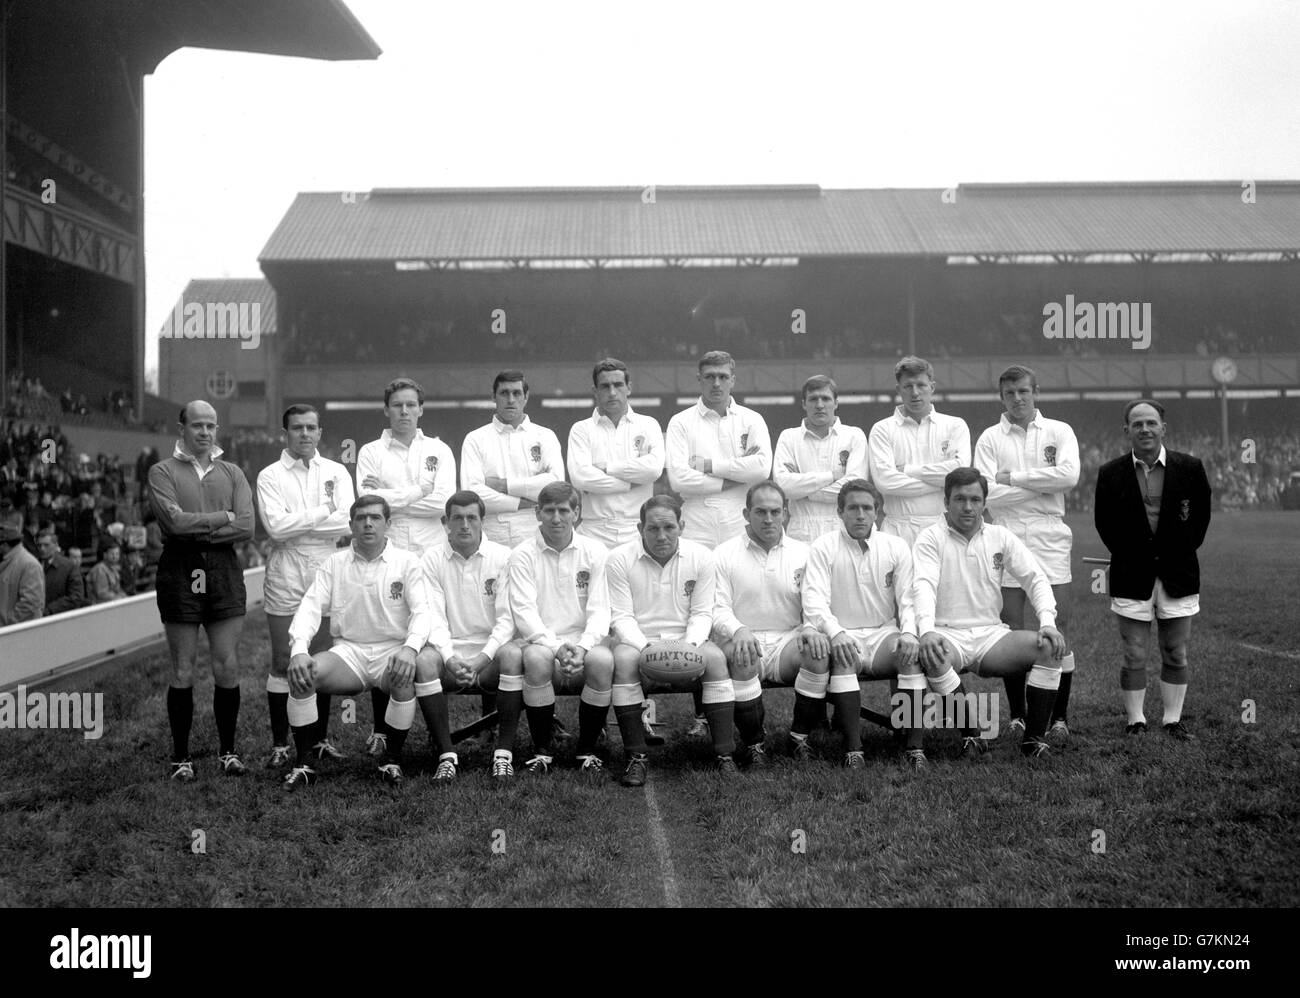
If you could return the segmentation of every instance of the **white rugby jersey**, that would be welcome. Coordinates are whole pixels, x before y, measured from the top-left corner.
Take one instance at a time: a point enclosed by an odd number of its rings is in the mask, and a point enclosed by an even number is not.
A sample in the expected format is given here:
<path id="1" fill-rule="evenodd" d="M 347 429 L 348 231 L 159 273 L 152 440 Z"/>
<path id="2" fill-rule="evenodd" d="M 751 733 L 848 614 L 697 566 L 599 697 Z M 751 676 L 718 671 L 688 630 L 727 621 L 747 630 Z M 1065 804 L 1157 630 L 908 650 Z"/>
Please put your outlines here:
<path id="1" fill-rule="evenodd" d="M 493 415 L 491 422 L 470 432 L 464 439 L 461 457 L 461 488 L 476 492 L 484 502 L 488 513 L 507 513 L 520 509 L 520 497 L 536 502 L 538 494 L 549 482 L 564 480 L 564 468 L 559 441 L 554 432 L 533 422 L 526 414 L 515 428 Z M 485 477 L 505 478 L 509 494 L 486 487 Z"/>
<path id="2" fill-rule="evenodd" d="M 999 624 L 1003 603 L 1001 591 L 1005 572 L 1010 572 L 1026 590 L 1042 626 L 1055 626 L 1056 602 L 1050 585 L 1039 563 L 1021 541 L 1005 527 L 981 522 L 979 528 L 969 541 L 945 520 L 924 529 L 918 536 L 912 551 L 914 567 L 914 598 L 918 633 L 922 635 L 936 626 L 969 628 Z"/>
<path id="3" fill-rule="evenodd" d="M 257 478 L 258 510 L 263 526 L 275 546 L 332 547 L 338 538 L 350 534 L 349 509 L 355 498 L 351 474 L 343 465 L 316 455 L 307 466 L 285 449 L 279 460 L 261 470 Z M 328 501 L 332 498 L 336 508 L 332 514 L 329 510 Z"/>
<path id="4" fill-rule="evenodd" d="M 306 654 L 324 615 L 331 617 L 331 636 L 350 642 L 374 644 L 397 640 L 418 653 L 427 641 L 433 622 L 424 575 L 418 555 L 386 542 L 384 550 L 373 560 L 367 561 L 351 547 L 337 551 L 321 564 L 290 625 L 291 655 Z"/>
<path id="5" fill-rule="evenodd" d="M 879 421 L 872 427 L 869 437 L 869 459 L 871 478 L 883 495 L 885 515 L 922 517 L 943 515 L 943 485 L 946 474 L 956 468 L 970 466 L 971 446 L 968 427 L 962 419 L 932 411 L 918 423 L 907 415 L 904 407 L 900 404 L 893 415 Z"/>
<path id="6" fill-rule="evenodd" d="M 854 539 L 841 527 L 840 531 L 820 537 L 810 545 L 802 592 L 805 618 L 828 638 L 833 638 L 843 630 L 871 628 L 897 623 L 902 632 L 917 635 L 917 628 L 913 600 L 913 562 L 907 543 L 900 538 L 874 528 L 864 543 Z"/>
<path id="7" fill-rule="evenodd" d="M 610 551 L 606 570 L 611 608 L 612 629 L 617 639 L 640 650 L 652 642 L 683 639 L 697 646 L 709 638 L 716 589 L 714 559 L 709 549 L 696 542 L 681 538 L 677 552 L 663 567 L 646 551 L 640 537 Z"/>
<path id="8" fill-rule="evenodd" d="M 975 466 L 989 481 L 987 505 L 995 522 L 1007 517 L 1036 515 L 1063 517 L 1065 512 L 1065 493 L 1077 485 L 1080 474 L 1080 457 L 1076 434 L 1066 422 L 1046 418 L 1038 409 L 1025 430 L 1011 422 L 1005 412 L 997 424 L 985 430 L 980 436 L 975 449 Z M 1000 471 L 1010 471 L 1011 486 L 996 484 L 996 474 Z"/>
<path id="9" fill-rule="evenodd" d="M 391 430 L 384 430 L 380 438 L 364 445 L 358 457 L 356 472 L 357 494 L 377 494 L 389 503 L 394 524 L 403 525 L 419 548 L 439 547 L 446 543 L 446 534 L 441 522 L 446 501 L 456 489 L 456 464 L 450 448 L 437 437 L 428 437 L 418 428 L 409 447 L 394 438 Z M 380 489 L 367 490 L 361 483 L 372 474 L 383 483 Z M 422 485 L 432 480 L 432 492 L 422 495 Z"/>
<path id="10" fill-rule="evenodd" d="M 502 646 L 514 637 L 514 624 L 509 605 L 507 564 L 511 550 L 484 537 L 477 551 L 467 558 L 463 557 L 448 544 L 446 548 L 426 551 L 420 562 L 428 585 L 433 624 L 429 640 L 446 662 L 454 653 L 453 642 L 480 646 L 480 653 L 491 659 Z"/>
<path id="11" fill-rule="evenodd" d="M 509 603 L 516 630 L 524 639 L 556 651 L 563 645 L 560 635 L 582 635 L 576 643 L 588 651 L 608 635 L 610 628 L 610 608 L 606 577 L 607 550 L 599 542 L 575 533 L 567 547 L 560 552 L 549 546 L 539 531 L 511 551 L 508 565 L 509 583 Z"/>
<path id="12" fill-rule="evenodd" d="M 787 631 L 803 623 L 801 589 L 808 553 L 808 544 L 786 535 L 769 551 L 754 541 L 746 532 L 719 545 L 713 552 L 716 576 L 714 627 L 721 637 L 729 640 L 742 627 L 766 631 Z"/>
<path id="13" fill-rule="evenodd" d="M 664 469 L 665 453 L 663 434 L 656 419 L 636 413 L 630 407 L 617 426 L 597 409 L 592 416 L 573 425 L 568 438 L 568 478 L 582 494 L 583 517 L 636 521 L 642 504 L 653 495 L 653 485 Z M 607 466 L 603 472 L 594 466 L 602 462 Z"/>
<path id="14" fill-rule="evenodd" d="M 792 515 L 823 517 L 834 513 L 840 488 L 849 478 L 869 479 L 866 435 L 861 428 L 844 424 L 836 417 L 825 437 L 819 437 L 804 424 L 783 430 L 778 438 L 773 466 L 773 479 L 782 487 L 790 501 Z M 844 475 L 835 474 L 841 466 L 847 466 Z M 794 472 L 788 471 L 787 464 L 793 464 L 798 470 Z"/>
<path id="15" fill-rule="evenodd" d="M 741 510 L 747 486 L 766 480 L 771 472 L 772 448 L 768 428 L 759 413 L 737 403 L 732 399 L 724 419 L 700 401 L 670 418 L 666 440 L 666 462 L 670 485 L 688 502 L 712 499 Z M 712 473 L 708 474 L 692 469 L 688 463 L 692 455 L 711 459 Z M 750 446 L 759 446 L 758 452 L 747 457 L 743 454 Z M 738 483 L 724 488 L 724 479 Z"/>

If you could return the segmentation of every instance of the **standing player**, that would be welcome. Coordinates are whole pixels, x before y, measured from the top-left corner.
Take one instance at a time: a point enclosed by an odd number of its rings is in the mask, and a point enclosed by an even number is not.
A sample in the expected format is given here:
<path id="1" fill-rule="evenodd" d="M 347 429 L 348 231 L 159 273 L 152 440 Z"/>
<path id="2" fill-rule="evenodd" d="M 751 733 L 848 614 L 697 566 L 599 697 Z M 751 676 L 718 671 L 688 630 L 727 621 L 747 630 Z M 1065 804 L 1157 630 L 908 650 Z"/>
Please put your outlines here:
<path id="1" fill-rule="evenodd" d="M 735 697 L 724 654 L 709 638 L 715 594 L 715 567 L 712 553 L 701 544 L 682 538 L 683 520 L 680 505 L 671 496 L 657 495 L 646 501 L 640 510 L 640 538 L 612 551 L 606 568 L 614 643 L 613 703 L 629 761 L 621 783 L 626 786 L 644 786 L 648 769 L 644 726 L 641 719 L 643 696 L 640 666 L 646 655 L 656 653 L 662 643 L 684 641 L 697 648 L 703 660 L 702 697 L 720 772 L 735 773 L 733 724 Z"/>
<path id="2" fill-rule="evenodd" d="M 1022 542 L 1008 528 L 982 521 L 988 489 L 987 480 L 974 468 L 960 468 L 946 475 L 944 489 L 946 519 L 921 531 L 913 548 L 915 610 L 921 657 L 933 693 L 946 698 L 960 687 L 959 673 L 967 670 L 979 676 L 1027 675 L 1027 716 L 1022 751 L 1027 757 L 1049 754 L 1045 737 L 1060 676 L 1060 661 L 1067 647 L 1055 625 L 1055 600 L 1043 569 Z M 1003 578 L 1008 571 L 1022 582 L 1039 620 L 1038 632 L 1010 629 L 1001 619 Z M 962 754 L 977 757 L 988 746 L 966 725 Z"/>
<path id="3" fill-rule="evenodd" d="M 654 484 L 664 469 L 664 437 L 656 419 L 634 412 L 629 405 L 630 375 L 624 362 L 609 357 L 597 363 L 592 371 L 596 407 L 591 418 L 573 424 L 568 437 L 568 471 L 570 480 L 581 492 L 582 517 L 577 531 L 611 549 L 636 538 L 640 505 L 653 494 Z"/>
<path id="4" fill-rule="evenodd" d="M 362 446 L 356 469 L 357 491 L 384 499 L 392 513 L 388 539 L 395 546 L 420 555 L 426 550 L 446 546 L 446 533 L 441 524 L 445 501 L 456 489 L 456 465 L 451 449 L 437 437 L 426 437 L 418 424 L 423 413 L 424 395 L 422 387 L 413 379 L 398 377 L 384 388 L 384 411 L 391 424 L 379 439 Z M 367 743 L 372 756 L 384 754 L 386 731 L 383 719 L 386 713 L 387 693 L 379 686 L 371 687 L 374 729 Z"/>
<path id="5" fill-rule="evenodd" d="M 1110 576 L 1111 609 L 1117 616 L 1125 653 L 1121 682 L 1127 716 L 1127 735 L 1136 736 L 1145 733 L 1146 662 L 1150 639 L 1150 620 L 1156 619 L 1162 660 L 1161 681 L 1164 732 L 1181 741 L 1193 739 L 1180 719 L 1188 683 L 1187 646 L 1191 629 L 1191 617 L 1199 611 L 1199 565 L 1197 553 L 1209 526 L 1211 492 L 1202 462 L 1193 456 L 1166 450 L 1163 443 L 1167 429 L 1162 404 L 1144 398 L 1125 405 L 1125 432 L 1133 451 L 1105 464 L 1098 473 L 1094 522 L 1111 555 Z"/>
<path id="6" fill-rule="evenodd" d="M 484 533 L 491 540 L 513 549 L 536 532 L 534 509 L 541 489 L 551 482 L 563 480 L 564 468 L 559 441 L 553 431 L 532 422 L 525 412 L 529 399 L 529 387 L 521 371 L 501 371 L 493 381 L 493 395 L 496 411 L 490 423 L 471 432 L 465 437 L 461 454 L 462 488 L 478 493 L 486 506 Z"/>
<path id="7" fill-rule="evenodd" d="M 745 501 L 746 532 L 715 548 L 716 584 L 714 631 L 727 662 L 735 696 L 734 721 L 742 743 L 747 747 L 751 765 L 762 767 L 769 763 L 765 747 L 762 681 L 790 683 L 805 669 L 815 668 L 812 663 L 820 659 L 824 667 L 828 646 L 820 631 L 805 625 L 801 593 L 809 545 L 785 534 L 784 523 L 789 508 L 783 490 L 772 481 L 750 486 Z"/>
<path id="8" fill-rule="evenodd" d="M 926 685 L 918 651 L 912 589 L 913 563 L 907 542 L 875 529 L 878 493 L 864 478 L 845 482 L 836 501 L 842 527 L 837 533 L 820 536 L 810 547 L 803 587 L 805 617 L 829 642 L 829 659 L 814 659 L 799 674 L 791 736 L 793 754 L 803 759 L 812 757 L 807 736 L 823 715 L 823 701 L 829 697 L 834 706 L 834 725 L 845 741 L 845 766 L 855 769 L 865 768 L 860 719 L 861 695 L 859 679 L 890 679 L 891 703 L 901 694 L 909 719 L 921 715 L 917 707 Z M 905 727 L 904 747 L 906 762 L 917 771 L 926 768 L 922 727 L 913 724 Z"/>
<path id="9" fill-rule="evenodd" d="M 838 390 L 835 381 L 826 375 L 814 375 L 803 384 L 802 395 L 805 418 L 800 426 L 782 430 L 776 446 L 773 477 L 791 499 L 790 536 L 809 543 L 826 534 L 840 531 L 840 519 L 836 514 L 839 492 L 845 482 L 868 477 L 867 440 L 862 428 L 844 425 L 837 416 Z"/>
<path id="10" fill-rule="evenodd" d="M 482 537 L 483 502 L 476 493 L 459 490 L 448 499 L 443 520 L 450 543 L 446 549 L 427 551 L 421 563 L 428 584 L 433 623 L 429 641 L 418 657 L 415 691 L 427 725 L 439 751 L 439 764 L 434 779 L 454 779 L 459 760 L 452 744 L 446 710 L 434 711 L 433 680 L 440 680 L 444 689 L 496 691 L 501 668 L 515 673 L 520 663 L 520 646 L 513 640 L 515 629 L 508 602 L 507 564 L 511 550 Z"/>
<path id="11" fill-rule="evenodd" d="M 772 450 L 769 431 L 763 418 L 756 412 L 735 402 L 731 397 L 735 382 L 735 363 L 729 352 L 711 351 L 699 358 L 697 379 L 703 388 L 699 402 L 670 418 L 666 442 L 666 462 L 670 486 L 682 497 L 683 538 L 703 544 L 709 549 L 745 531 L 743 508 L 747 486 L 770 479 Z M 688 734 L 695 736 L 707 735 L 707 718 L 699 693 L 694 696 L 695 722 Z"/>
<path id="12" fill-rule="evenodd" d="M 885 517 L 881 529 L 914 544 L 918 534 L 929 525 L 944 522 L 943 496 L 945 476 L 956 468 L 969 466 L 971 455 L 969 432 L 964 420 L 935 411 L 931 402 L 936 385 L 931 363 L 915 356 L 906 356 L 895 365 L 895 377 L 901 402 L 894 414 L 877 422 L 869 432 L 870 475 L 883 497 Z"/>
<path id="13" fill-rule="evenodd" d="M 218 459 L 223 452 L 216 444 L 218 427 L 215 409 L 199 399 L 180 410 L 180 438 L 171 457 L 152 466 L 149 473 L 150 505 L 162 531 L 163 543 L 156 579 L 157 600 L 172 664 L 166 705 L 173 742 L 172 779 L 190 783 L 195 777 L 188 749 L 193 710 L 192 689 L 200 626 L 208 632 L 214 681 L 213 707 L 219 740 L 218 764 L 225 775 L 240 776 L 247 770 L 234 750 L 239 706 L 237 645 L 246 611 L 246 592 L 235 548 L 253 536 L 254 520 L 252 494 L 243 472 L 235 465 Z"/>
<path id="14" fill-rule="evenodd" d="M 998 390 L 1005 410 L 998 424 L 983 431 L 976 445 L 975 466 L 990 482 L 987 506 L 994 522 L 1009 528 L 1035 556 L 1046 573 L 1057 604 L 1056 628 L 1067 635 L 1070 615 L 1071 550 L 1072 533 L 1064 520 L 1065 494 L 1077 484 L 1081 470 L 1077 439 L 1069 424 L 1044 417 L 1036 407 L 1039 391 L 1034 370 L 1016 364 L 999 375 Z M 1061 681 L 1054 704 L 1050 734 L 1061 741 L 1068 737 L 1067 712 L 1075 658 L 1071 651 L 1061 661 Z M 1023 627 L 1027 595 L 1014 578 L 1006 578 L 1003 593 L 1003 621 L 1014 630 Z M 1013 732 L 1023 732 L 1026 707 L 1024 678 L 1009 675 L 1005 681 Z"/>
<path id="15" fill-rule="evenodd" d="M 288 712 L 297 751 L 297 762 L 283 782 L 287 792 L 315 783 L 317 775 L 310 765 L 317 724 L 317 692 L 353 694 L 378 686 L 386 687 L 390 697 L 385 709 L 388 738 L 377 769 L 384 782 L 397 787 L 405 780 L 400 764 L 402 749 L 415 715 L 416 658 L 429 636 L 433 622 L 419 556 L 396 546 L 386 538 L 391 515 L 385 499 L 363 494 L 349 507 L 352 545 L 331 555 L 320 566 L 291 623 L 290 694 Z M 308 648 L 327 614 L 336 640 L 329 650 L 310 655 Z M 446 718 L 446 702 L 436 678 L 426 690 Z"/>
<path id="16" fill-rule="evenodd" d="M 580 511 L 578 491 L 567 482 L 552 482 L 539 492 L 534 537 L 516 547 L 509 559 L 509 600 L 515 628 L 525 642 L 522 659 L 503 666 L 500 680 L 498 741 L 493 760 L 493 777 L 507 778 L 513 775 L 513 747 L 521 708 L 526 708 L 535 754 L 526 764 L 530 773 L 545 775 L 553 763 L 552 742 L 556 690 L 580 688 L 578 754 L 583 772 L 599 776 L 604 764 L 595 753 L 596 742 L 604 727 L 610 703 L 614 668 L 609 646 L 610 610 L 606 578 L 607 550 L 597 541 L 574 533 Z"/>
<path id="17" fill-rule="evenodd" d="M 322 457 L 318 452 L 322 429 L 317 408 L 301 403 L 289 406 L 281 417 L 287 445 L 278 460 L 261 471 L 257 479 L 258 505 L 262 523 L 273 544 L 265 572 L 265 608 L 271 644 L 271 660 L 266 685 L 273 746 L 266 768 L 274 768 L 292 761 L 288 713 L 289 625 L 320 564 L 335 552 L 337 539 L 348 535 L 347 511 L 355 497 L 351 475 L 342 465 Z M 318 758 L 338 759 L 344 757 L 327 739 L 331 695 L 318 693 L 319 727 L 313 750 Z M 329 648 L 331 641 L 327 616 L 309 645 L 311 655 Z"/>

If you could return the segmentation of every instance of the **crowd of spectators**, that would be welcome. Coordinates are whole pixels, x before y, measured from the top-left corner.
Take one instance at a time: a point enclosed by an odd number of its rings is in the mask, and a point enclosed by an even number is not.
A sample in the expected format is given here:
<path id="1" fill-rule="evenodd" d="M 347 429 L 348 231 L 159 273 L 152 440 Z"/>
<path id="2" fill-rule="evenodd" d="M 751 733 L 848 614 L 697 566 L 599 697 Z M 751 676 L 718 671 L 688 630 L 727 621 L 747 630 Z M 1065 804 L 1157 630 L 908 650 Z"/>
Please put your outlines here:
<path id="1" fill-rule="evenodd" d="M 71 418 L 75 421 L 130 424 L 133 420 L 133 395 L 123 387 L 116 388 L 101 398 L 91 399 L 84 393 L 74 393 L 71 387 L 66 387 L 56 396 L 52 395 L 39 377 L 25 377 L 22 371 L 12 372 L 8 380 L 4 418 L 15 420 L 30 420 L 45 423 Z"/>

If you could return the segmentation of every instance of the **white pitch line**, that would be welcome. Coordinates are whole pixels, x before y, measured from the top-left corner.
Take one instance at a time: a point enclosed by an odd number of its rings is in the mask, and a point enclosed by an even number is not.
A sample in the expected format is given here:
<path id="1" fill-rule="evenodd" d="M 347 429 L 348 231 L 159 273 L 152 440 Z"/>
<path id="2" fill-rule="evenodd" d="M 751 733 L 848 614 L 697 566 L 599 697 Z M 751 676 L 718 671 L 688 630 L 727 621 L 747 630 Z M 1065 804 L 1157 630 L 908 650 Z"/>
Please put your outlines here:
<path id="1" fill-rule="evenodd" d="M 667 837 L 657 804 L 652 784 L 648 781 L 645 787 L 645 794 L 652 845 L 659 863 L 666 907 L 673 908 L 680 908 L 681 904 L 674 867 L 672 861 Z"/>
<path id="2" fill-rule="evenodd" d="M 1254 645 L 1242 642 L 1239 646 L 1252 651 L 1294 660 L 1300 660 L 1300 653 L 1287 652 Z"/>

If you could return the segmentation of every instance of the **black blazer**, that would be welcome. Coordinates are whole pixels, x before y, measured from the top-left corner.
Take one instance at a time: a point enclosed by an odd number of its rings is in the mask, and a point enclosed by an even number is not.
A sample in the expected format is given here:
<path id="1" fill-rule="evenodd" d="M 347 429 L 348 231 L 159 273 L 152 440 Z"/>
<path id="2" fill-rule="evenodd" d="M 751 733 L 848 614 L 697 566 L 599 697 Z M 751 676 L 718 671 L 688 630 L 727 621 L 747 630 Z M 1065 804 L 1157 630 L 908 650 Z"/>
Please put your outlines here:
<path id="1" fill-rule="evenodd" d="M 1196 552 L 1203 541 L 1211 518 L 1211 492 L 1203 463 L 1196 457 L 1166 449 L 1165 472 L 1158 528 L 1154 536 L 1150 530 L 1131 452 L 1102 466 L 1098 475 L 1095 498 L 1095 524 L 1104 544 L 1111 551 L 1110 592 L 1113 597 L 1149 600 L 1158 577 L 1168 595 L 1177 598 L 1199 593 L 1199 564 Z"/>

